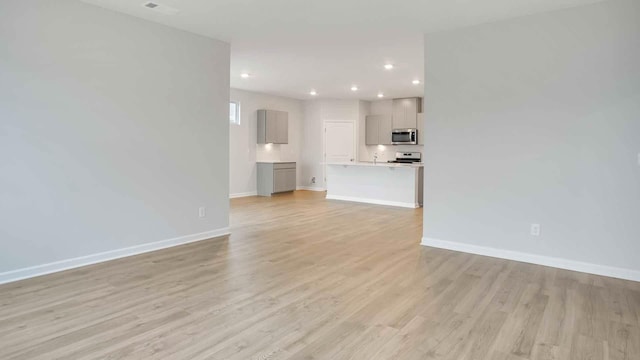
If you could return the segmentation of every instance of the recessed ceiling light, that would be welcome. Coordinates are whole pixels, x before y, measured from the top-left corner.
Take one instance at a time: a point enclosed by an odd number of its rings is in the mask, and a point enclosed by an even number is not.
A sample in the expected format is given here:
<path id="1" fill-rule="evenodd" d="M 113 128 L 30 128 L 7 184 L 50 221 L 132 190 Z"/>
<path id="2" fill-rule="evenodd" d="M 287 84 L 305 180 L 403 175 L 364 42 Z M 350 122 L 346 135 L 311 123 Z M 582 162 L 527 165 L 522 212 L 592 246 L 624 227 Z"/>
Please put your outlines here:
<path id="1" fill-rule="evenodd" d="M 354 85 L 351 87 L 351 91 L 357 91 L 358 89 L 358 87 Z"/>
<path id="2" fill-rule="evenodd" d="M 316 96 L 317 94 L 318 93 L 314 90 L 311 90 L 309 94 L 313 96 Z"/>
<path id="3" fill-rule="evenodd" d="M 243 73 L 239 76 L 241 76 L 241 78 L 245 78 L 245 79 L 250 77 L 250 74 L 247 73 Z"/>
<path id="4" fill-rule="evenodd" d="M 383 93 L 378 93 L 377 97 L 381 98 L 385 96 L 384 95 Z"/>
<path id="5" fill-rule="evenodd" d="M 384 67 L 385 69 L 390 70 L 394 68 L 393 64 L 385 64 Z"/>
<path id="6" fill-rule="evenodd" d="M 416 85 L 420 84 L 420 80 L 416 80 L 418 79 L 414 80 L 413 79 L 412 84 Z"/>

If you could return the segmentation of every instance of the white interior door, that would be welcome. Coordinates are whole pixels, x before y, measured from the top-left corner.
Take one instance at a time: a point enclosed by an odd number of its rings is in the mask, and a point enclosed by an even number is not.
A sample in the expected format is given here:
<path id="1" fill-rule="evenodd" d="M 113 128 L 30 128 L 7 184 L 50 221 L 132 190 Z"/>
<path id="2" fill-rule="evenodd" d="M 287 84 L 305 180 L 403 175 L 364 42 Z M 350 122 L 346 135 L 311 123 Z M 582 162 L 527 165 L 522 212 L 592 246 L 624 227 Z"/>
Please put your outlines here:
<path id="1" fill-rule="evenodd" d="M 351 121 L 325 121 L 324 142 L 324 163 L 342 163 L 355 162 L 356 158 L 355 155 L 356 151 L 355 140 L 355 124 Z M 326 164 L 324 167 L 325 181 L 326 184 Z"/>

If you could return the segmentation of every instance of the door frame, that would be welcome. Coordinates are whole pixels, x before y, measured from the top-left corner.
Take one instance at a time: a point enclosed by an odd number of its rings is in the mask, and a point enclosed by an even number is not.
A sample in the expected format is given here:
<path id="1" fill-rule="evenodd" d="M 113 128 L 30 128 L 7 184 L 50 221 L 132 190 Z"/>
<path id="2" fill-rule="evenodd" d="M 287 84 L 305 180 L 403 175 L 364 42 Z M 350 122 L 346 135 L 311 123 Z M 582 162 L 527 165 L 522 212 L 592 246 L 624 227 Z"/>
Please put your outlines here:
<path id="1" fill-rule="evenodd" d="M 326 171 L 326 127 L 328 123 L 351 123 L 353 126 L 353 146 L 354 162 L 358 162 L 358 123 L 354 120 L 324 120 L 322 130 L 322 164 L 324 185 L 325 189 L 327 184 Z"/>

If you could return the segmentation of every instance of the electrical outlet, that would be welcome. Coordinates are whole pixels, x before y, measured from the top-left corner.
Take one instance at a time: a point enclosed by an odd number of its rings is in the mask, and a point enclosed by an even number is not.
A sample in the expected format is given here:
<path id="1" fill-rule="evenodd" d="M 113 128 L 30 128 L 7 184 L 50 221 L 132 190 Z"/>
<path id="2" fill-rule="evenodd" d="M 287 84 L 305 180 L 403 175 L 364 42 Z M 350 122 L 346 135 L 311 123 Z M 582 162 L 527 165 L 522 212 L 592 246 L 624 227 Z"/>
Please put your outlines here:
<path id="1" fill-rule="evenodd" d="M 314 184 L 316 183 L 316 177 L 312 177 L 311 179 L 311 183 Z"/>
<path id="2" fill-rule="evenodd" d="M 206 215 L 206 208 L 204 207 L 200 207 L 199 210 L 199 216 L 200 218 L 204 218 Z"/>
<path id="3" fill-rule="evenodd" d="M 540 236 L 541 228 L 540 224 L 531 224 L 530 231 L 530 235 L 533 236 Z"/>

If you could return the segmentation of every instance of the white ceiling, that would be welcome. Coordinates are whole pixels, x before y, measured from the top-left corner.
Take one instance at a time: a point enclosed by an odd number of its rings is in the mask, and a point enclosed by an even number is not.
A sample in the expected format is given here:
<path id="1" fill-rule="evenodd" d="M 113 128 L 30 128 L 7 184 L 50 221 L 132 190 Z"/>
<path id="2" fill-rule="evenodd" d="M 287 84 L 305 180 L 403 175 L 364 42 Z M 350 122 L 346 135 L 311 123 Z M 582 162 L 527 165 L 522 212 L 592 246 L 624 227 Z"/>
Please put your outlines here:
<path id="1" fill-rule="evenodd" d="M 142 6 L 145 0 L 82 0 L 90 3 L 199 34 L 226 41 L 231 44 L 231 87 L 303 99 L 310 98 L 309 91 L 314 88 L 322 98 L 341 98 L 376 99 L 377 92 L 383 92 L 386 98 L 422 96 L 423 86 L 410 83 L 415 79 L 423 79 L 423 33 L 448 29 L 594 2 L 598 0 L 324 0 L 152 0 L 179 10 L 176 15 L 163 15 Z M 389 71 L 382 67 L 388 61 L 396 67 Z M 252 76 L 246 80 L 240 77 L 241 72 L 249 72 Z M 349 88 L 354 84 L 359 86 L 360 91 L 352 92 Z"/>

